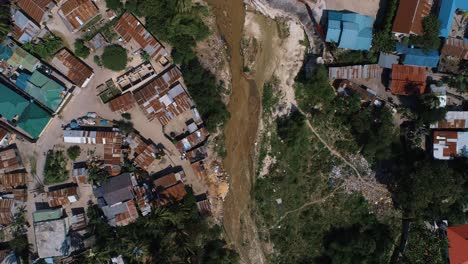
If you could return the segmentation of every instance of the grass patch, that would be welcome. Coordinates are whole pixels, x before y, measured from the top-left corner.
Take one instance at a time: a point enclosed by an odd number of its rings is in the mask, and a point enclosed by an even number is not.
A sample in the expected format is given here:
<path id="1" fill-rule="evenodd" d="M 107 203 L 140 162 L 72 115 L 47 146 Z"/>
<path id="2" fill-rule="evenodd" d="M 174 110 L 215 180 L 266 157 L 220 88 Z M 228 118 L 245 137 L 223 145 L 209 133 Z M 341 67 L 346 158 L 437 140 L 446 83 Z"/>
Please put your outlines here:
<path id="1" fill-rule="evenodd" d="M 65 155 L 65 150 L 55 150 L 51 149 L 47 153 L 46 161 L 44 169 L 44 183 L 47 184 L 59 183 L 65 181 L 69 178 L 69 171 L 67 170 L 67 166 L 68 160 Z"/>

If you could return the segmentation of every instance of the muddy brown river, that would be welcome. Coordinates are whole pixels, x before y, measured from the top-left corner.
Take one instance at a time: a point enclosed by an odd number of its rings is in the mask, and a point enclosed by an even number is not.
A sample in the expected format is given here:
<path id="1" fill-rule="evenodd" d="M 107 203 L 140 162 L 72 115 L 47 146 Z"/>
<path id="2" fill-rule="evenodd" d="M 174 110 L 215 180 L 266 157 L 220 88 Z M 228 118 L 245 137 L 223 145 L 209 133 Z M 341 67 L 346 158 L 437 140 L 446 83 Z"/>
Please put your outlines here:
<path id="1" fill-rule="evenodd" d="M 224 163 L 225 170 L 230 174 L 230 190 L 225 200 L 223 224 L 228 241 L 235 247 L 240 254 L 243 263 L 265 263 L 264 256 L 257 235 L 255 224 L 252 219 L 249 206 L 251 202 L 251 191 L 254 180 L 254 175 L 253 171 L 255 143 L 258 128 L 260 111 L 261 89 L 267 75 L 263 69 L 267 67 L 272 44 L 264 46 L 257 58 L 256 70 L 253 76 L 246 76 L 243 71 L 243 58 L 241 52 L 241 41 L 243 37 L 243 30 L 245 15 L 245 8 L 242 0 L 207 0 L 215 14 L 218 28 L 221 34 L 225 39 L 229 48 L 230 62 L 230 67 L 232 75 L 232 92 L 228 106 L 231 116 L 225 127 L 225 142 L 227 153 Z M 270 28 L 276 31 L 275 27 L 266 26 L 266 38 L 270 37 Z M 266 40 L 265 43 L 272 43 Z"/>

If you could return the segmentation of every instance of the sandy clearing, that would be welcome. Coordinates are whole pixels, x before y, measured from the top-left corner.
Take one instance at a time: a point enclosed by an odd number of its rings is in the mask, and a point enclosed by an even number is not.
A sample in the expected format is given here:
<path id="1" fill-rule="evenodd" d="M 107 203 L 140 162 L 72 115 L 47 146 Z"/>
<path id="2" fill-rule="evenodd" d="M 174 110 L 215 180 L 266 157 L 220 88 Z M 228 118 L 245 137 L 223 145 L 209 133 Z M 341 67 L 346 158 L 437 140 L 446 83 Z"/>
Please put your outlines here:
<path id="1" fill-rule="evenodd" d="M 366 15 L 371 16 L 375 18 L 377 14 L 381 0 L 325 0 L 326 4 L 326 9 L 331 10 L 347 10 Z M 322 0 L 319 2 L 324 1 Z"/>

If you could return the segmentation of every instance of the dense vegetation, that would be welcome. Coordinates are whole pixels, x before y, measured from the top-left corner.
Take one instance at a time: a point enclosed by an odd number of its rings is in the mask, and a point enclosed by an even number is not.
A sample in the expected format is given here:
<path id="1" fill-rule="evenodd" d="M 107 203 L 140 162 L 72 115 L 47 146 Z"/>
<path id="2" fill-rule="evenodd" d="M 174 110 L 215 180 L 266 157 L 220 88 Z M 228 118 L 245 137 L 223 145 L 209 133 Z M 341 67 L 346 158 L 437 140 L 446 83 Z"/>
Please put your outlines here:
<path id="1" fill-rule="evenodd" d="M 162 40 L 170 43 L 173 47 L 173 52 L 172 57 L 177 64 L 183 63 L 187 63 L 196 58 L 194 50 L 197 42 L 204 39 L 209 36 L 210 32 L 209 28 L 203 22 L 202 17 L 207 8 L 198 4 L 194 4 L 189 0 L 162 0 L 158 1 L 146 0 L 142 0 L 139 8 L 140 12 L 146 17 L 146 25 L 148 29 Z"/>
<path id="2" fill-rule="evenodd" d="M 423 34 L 420 36 L 412 35 L 409 40 L 410 44 L 415 45 L 421 47 L 425 51 L 438 51 L 441 44 L 441 39 L 439 38 L 440 28 L 440 22 L 437 16 L 431 14 L 423 18 L 422 24 L 423 28 Z"/>
<path id="3" fill-rule="evenodd" d="M 220 125 L 221 125 L 228 119 L 229 115 L 226 106 L 222 100 L 221 95 L 222 87 L 216 83 L 215 76 L 208 71 L 206 71 L 196 58 L 187 64 L 182 64 L 182 71 L 185 83 L 187 86 L 191 96 L 197 104 L 197 108 L 206 124 L 207 129 L 212 132 Z"/>
<path id="4" fill-rule="evenodd" d="M 390 53 L 395 50 L 395 41 L 393 38 L 392 30 L 393 20 L 396 14 L 397 9 L 398 5 L 398 0 L 388 0 L 385 8 L 386 10 L 385 14 L 385 18 L 380 28 L 373 38 L 373 45 L 372 49 L 377 52 L 385 52 Z"/>
<path id="5" fill-rule="evenodd" d="M 80 146 L 76 145 L 72 145 L 74 146 L 70 146 L 67 150 L 67 154 L 70 159 L 74 161 L 78 158 L 81 152 L 81 150 Z"/>
<path id="6" fill-rule="evenodd" d="M 189 190 L 189 195 L 180 203 L 163 208 L 158 208 L 148 216 L 139 218 L 136 222 L 124 227 L 113 228 L 104 220 L 99 209 L 95 206 L 89 207 L 88 214 L 90 221 L 88 228 L 95 236 L 96 242 L 93 248 L 80 256 L 77 263 L 99 263 L 106 262 L 112 257 L 122 255 L 126 263 L 213 263 L 224 263 L 229 264 L 238 262 L 238 257 L 236 253 L 226 247 L 226 243 L 220 237 L 220 229 L 217 225 L 210 227 L 204 218 L 199 215 L 195 202 L 195 198 Z"/>
<path id="7" fill-rule="evenodd" d="M 85 44 L 83 39 L 77 39 L 74 44 L 75 52 L 75 54 L 79 57 L 86 59 L 90 54 L 90 50 Z"/>
<path id="8" fill-rule="evenodd" d="M 52 34 L 48 34 L 50 35 L 47 35 L 35 42 L 30 42 L 23 45 L 24 48 L 33 54 L 34 54 L 45 60 L 52 58 L 60 49 L 64 47 L 64 45 L 62 39 Z"/>
<path id="9" fill-rule="evenodd" d="M 110 45 L 105 47 L 103 53 L 101 57 L 102 64 L 104 67 L 114 71 L 120 71 L 125 69 L 127 65 L 127 53 L 126 49 L 119 45 L 113 44 L 115 45 Z"/>
<path id="10" fill-rule="evenodd" d="M 46 160 L 44 170 L 44 184 L 48 184 L 59 183 L 64 181 L 68 179 L 69 175 L 69 171 L 67 169 L 67 164 L 68 162 L 65 156 L 65 150 L 56 150 L 52 149 L 47 152 Z"/>
<path id="11" fill-rule="evenodd" d="M 0 41 L 4 39 L 4 38 L 11 30 L 11 24 L 10 7 L 7 3 L 3 2 L 1 3 L 0 4 Z"/>

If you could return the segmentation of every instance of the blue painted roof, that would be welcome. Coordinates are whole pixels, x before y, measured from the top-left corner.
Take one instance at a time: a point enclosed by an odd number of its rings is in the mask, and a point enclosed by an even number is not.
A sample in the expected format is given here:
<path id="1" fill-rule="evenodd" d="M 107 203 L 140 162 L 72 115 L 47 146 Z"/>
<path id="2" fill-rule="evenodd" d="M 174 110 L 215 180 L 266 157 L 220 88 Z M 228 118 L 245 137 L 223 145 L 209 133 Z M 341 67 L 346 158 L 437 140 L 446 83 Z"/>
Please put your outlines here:
<path id="1" fill-rule="evenodd" d="M 338 47 L 355 50 L 369 50 L 371 45 L 373 36 L 372 31 L 374 20 L 372 17 L 361 15 L 361 14 L 346 12 L 328 11 L 328 25 L 326 41 L 329 42 L 334 42 L 338 43 Z"/>
<path id="2" fill-rule="evenodd" d="M 341 31 L 341 22 L 336 20 L 330 20 L 328 26 L 326 40 L 328 42 L 332 42 L 339 43 L 340 39 Z"/>
<path id="3" fill-rule="evenodd" d="M 408 65 L 426 67 L 434 68 L 438 66 L 439 58 L 440 54 L 436 51 L 431 51 L 425 52 L 421 49 L 417 48 L 410 48 L 406 46 L 401 44 L 397 44 L 396 48 L 398 53 L 405 54 L 403 62 L 404 65 Z"/>
<path id="4" fill-rule="evenodd" d="M 466 0 L 441 0 L 441 5 L 439 13 L 439 19 L 441 23 L 441 25 L 440 36 L 445 38 L 448 37 L 451 31 L 451 28 L 456 8 L 457 9 L 461 9 L 467 11 L 468 11 L 468 1 Z"/>

